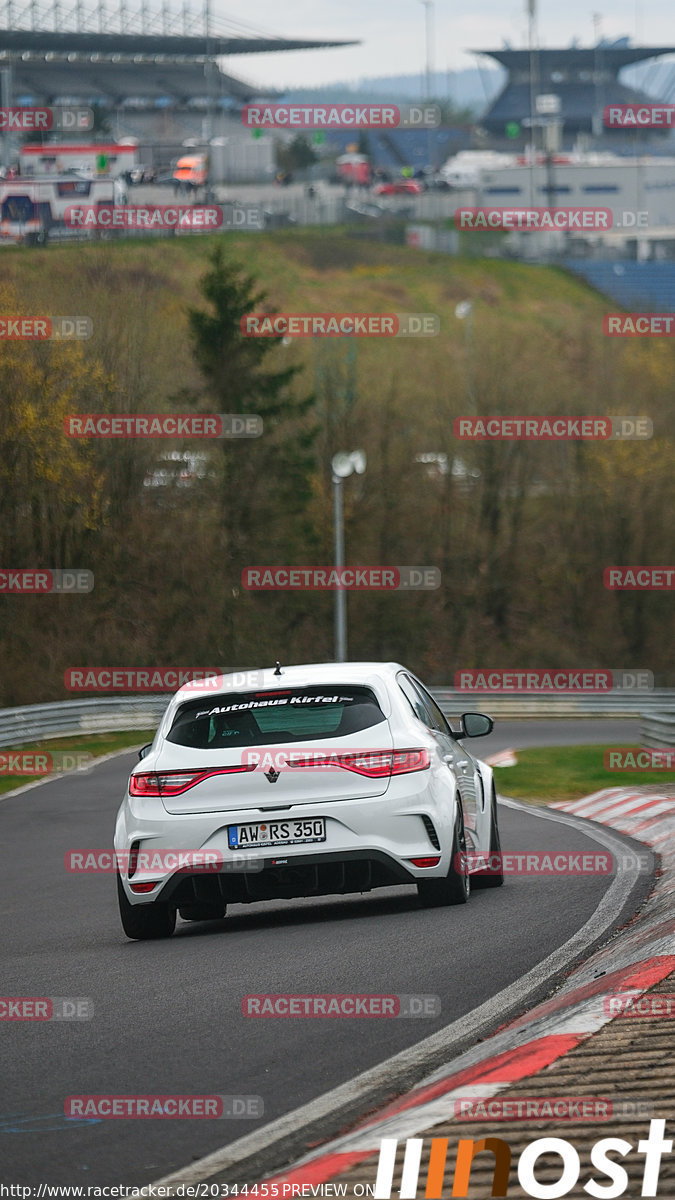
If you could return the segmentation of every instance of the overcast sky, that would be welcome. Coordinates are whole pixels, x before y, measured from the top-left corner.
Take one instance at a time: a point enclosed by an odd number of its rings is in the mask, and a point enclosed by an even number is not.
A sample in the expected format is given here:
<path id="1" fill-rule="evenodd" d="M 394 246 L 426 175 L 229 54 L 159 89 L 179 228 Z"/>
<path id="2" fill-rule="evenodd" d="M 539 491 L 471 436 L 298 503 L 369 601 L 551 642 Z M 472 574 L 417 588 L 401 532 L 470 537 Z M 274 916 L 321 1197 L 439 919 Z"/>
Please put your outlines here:
<path id="1" fill-rule="evenodd" d="M 236 23 L 286 37 L 359 39 L 362 45 L 343 49 L 231 57 L 222 64 L 235 75 L 272 87 L 311 86 L 347 79 L 356 81 L 367 76 L 422 73 L 425 61 L 425 10 L 421 0 L 317 0 L 256 0 L 255 6 L 248 0 L 213 0 L 212 13 L 219 22 Z M 538 0 L 539 41 L 543 47 L 567 46 L 575 36 L 584 47 L 594 44 L 593 11 L 601 12 L 600 34 L 611 39 L 626 35 L 644 45 L 675 45 L 675 5 L 672 0 L 611 0 L 611 4 L 598 0 L 589 5 L 582 0 Z M 434 70 L 458 69 L 475 65 L 475 59 L 466 53 L 466 49 L 499 48 L 505 39 L 514 47 L 525 47 L 527 27 L 524 0 L 434 0 Z"/>

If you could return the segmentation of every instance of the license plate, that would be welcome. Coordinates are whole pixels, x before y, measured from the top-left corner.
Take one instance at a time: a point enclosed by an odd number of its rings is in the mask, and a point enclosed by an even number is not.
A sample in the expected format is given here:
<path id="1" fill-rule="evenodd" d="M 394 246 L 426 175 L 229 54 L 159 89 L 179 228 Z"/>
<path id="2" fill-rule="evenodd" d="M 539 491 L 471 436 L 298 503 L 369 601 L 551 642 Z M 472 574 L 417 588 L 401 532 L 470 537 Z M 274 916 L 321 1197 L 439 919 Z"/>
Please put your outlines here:
<path id="1" fill-rule="evenodd" d="M 308 818 L 228 826 L 228 844 L 230 849 L 249 849 L 253 847 L 270 847 L 326 841 L 325 818 Z"/>

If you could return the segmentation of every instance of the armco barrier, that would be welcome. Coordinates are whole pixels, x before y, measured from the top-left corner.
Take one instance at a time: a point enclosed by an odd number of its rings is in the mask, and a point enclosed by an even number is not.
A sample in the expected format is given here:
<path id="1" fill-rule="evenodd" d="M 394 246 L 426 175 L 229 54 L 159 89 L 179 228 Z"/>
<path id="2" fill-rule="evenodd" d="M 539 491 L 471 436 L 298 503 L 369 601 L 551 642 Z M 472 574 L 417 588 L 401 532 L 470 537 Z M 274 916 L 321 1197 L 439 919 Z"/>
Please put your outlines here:
<path id="1" fill-rule="evenodd" d="M 437 688 L 430 690 L 445 715 L 452 718 L 465 711 L 482 711 L 496 718 L 509 719 L 547 718 L 551 719 L 595 717 L 635 719 L 656 712 L 675 711 L 675 689 L 663 689 L 648 691 L 612 691 L 601 694 L 565 694 L 536 695 L 532 693 L 516 695 L 459 692 L 453 689 Z"/>
<path id="2" fill-rule="evenodd" d="M 668 712 L 663 712 L 644 714 L 641 723 L 641 730 L 640 739 L 641 745 L 656 748 L 670 748 L 675 747 L 675 706 Z"/>
<path id="3" fill-rule="evenodd" d="M 141 697 L 99 697 L 47 704 L 25 706 L 0 710 L 0 747 L 15 746 L 44 739 L 90 733 L 112 732 L 117 730 L 154 729 L 158 724 L 170 698 L 166 695 L 149 695 Z"/>
<path id="4" fill-rule="evenodd" d="M 602 695 L 493 695 L 464 693 L 448 688 L 429 689 L 444 713 L 451 719 L 456 719 L 462 711 L 484 711 L 497 718 L 505 719 L 610 717 L 625 718 L 642 718 L 643 745 L 671 746 L 675 737 L 675 691 L 664 689 L 647 692 L 612 692 Z M 156 728 L 171 696 L 158 694 L 142 696 L 108 696 L 0 709 L 0 748 L 51 738 L 97 732 Z M 649 737 L 663 739 L 650 742 Z"/>

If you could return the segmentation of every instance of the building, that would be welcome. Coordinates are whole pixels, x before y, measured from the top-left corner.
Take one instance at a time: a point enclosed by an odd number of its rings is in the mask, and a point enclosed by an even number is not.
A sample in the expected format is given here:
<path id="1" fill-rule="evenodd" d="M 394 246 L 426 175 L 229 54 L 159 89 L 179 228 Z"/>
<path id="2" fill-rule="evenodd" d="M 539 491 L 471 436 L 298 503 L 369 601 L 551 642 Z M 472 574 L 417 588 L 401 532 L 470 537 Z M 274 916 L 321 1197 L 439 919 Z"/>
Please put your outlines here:
<path id="1" fill-rule="evenodd" d="M 619 72 L 626 67 L 675 53 L 673 47 L 631 47 L 623 40 L 610 45 L 601 42 L 593 48 L 539 49 L 531 55 L 528 49 L 504 49 L 478 52 L 498 61 L 508 71 L 508 78 L 502 90 L 479 121 L 494 145 L 506 144 L 511 148 L 522 148 L 530 142 L 531 88 L 532 73 L 534 95 L 559 96 L 559 112 L 555 118 L 562 124 L 562 146 L 568 148 L 581 142 L 594 147 L 635 153 L 635 134 L 622 129 L 608 129 L 603 126 L 602 113 L 607 105 L 654 103 L 654 99 L 620 82 Z M 640 130 L 640 142 L 656 148 L 669 136 L 669 129 Z"/>

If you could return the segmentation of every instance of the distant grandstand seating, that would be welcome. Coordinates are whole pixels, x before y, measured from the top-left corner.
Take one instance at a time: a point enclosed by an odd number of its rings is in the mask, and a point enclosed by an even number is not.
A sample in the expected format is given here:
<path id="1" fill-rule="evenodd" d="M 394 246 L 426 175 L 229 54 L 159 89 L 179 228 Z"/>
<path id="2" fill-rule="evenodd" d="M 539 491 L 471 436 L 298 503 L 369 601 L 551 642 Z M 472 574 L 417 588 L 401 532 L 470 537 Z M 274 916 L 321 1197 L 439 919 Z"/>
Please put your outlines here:
<path id="1" fill-rule="evenodd" d="M 214 66 L 211 70 L 211 79 L 207 81 L 204 62 L 169 61 L 165 62 L 119 63 L 104 60 L 95 62 L 77 60 L 58 64 L 17 62 L 13 71 L 13 88 L 15 101 L 24 104 L 50 104 L 65 96 L 71 97 L 70 102 L 86 104 L 100 103 L 107 108 L 123 107 L 132 100 L 134 108 L 182 107 L 209 96 L 222 107 L 240 105 L 258 94 L 259 89 L 223 73 Z"/>
<path id="2" fill-rule="evenodd" d="M 383 168 L 393 174 L 399 174 L 402 167 L 409 166 L 414 168 L 426 166 L 429 160 L 429 135 L 425 130 L 392 129 L 385 132 L 374 130 L 364 131 L 365 142 L 373 167 Z M 453 127 L 431 129 L 431 147 L 434 164 L 439 168 L 452 155 L 473 145 L 469 127 Z M 354 132 L 330 131 L 326 136 L 332 150 L 339 154 L 345 153 L 347 146 L 354 143 L 356 139 Z"/>

